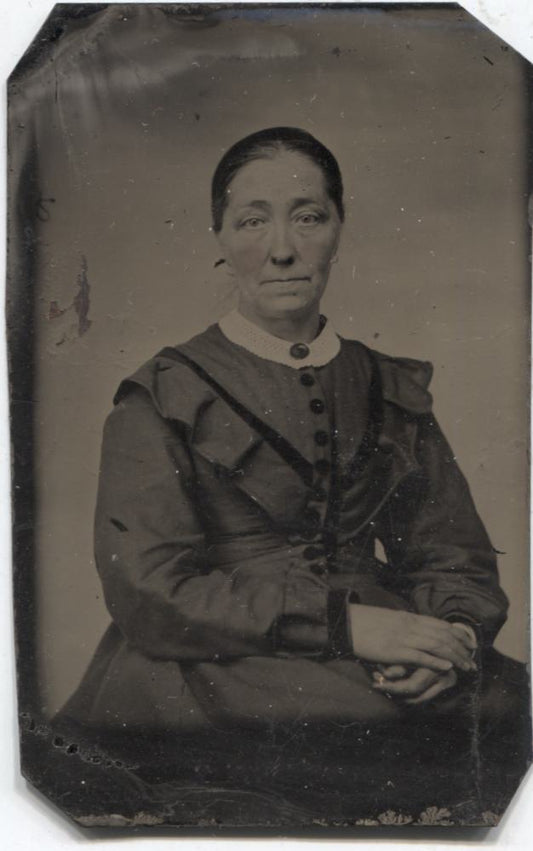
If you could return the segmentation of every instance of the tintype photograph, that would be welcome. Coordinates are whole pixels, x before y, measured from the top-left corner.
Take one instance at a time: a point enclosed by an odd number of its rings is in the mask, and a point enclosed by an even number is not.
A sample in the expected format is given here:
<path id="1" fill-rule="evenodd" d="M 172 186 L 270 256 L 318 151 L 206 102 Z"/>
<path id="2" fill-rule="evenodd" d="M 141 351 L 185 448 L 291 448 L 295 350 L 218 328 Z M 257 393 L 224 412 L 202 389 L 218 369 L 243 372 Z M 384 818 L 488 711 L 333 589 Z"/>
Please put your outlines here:
<path id="1" fill-rule="evenodd" d="M 9 237 L 7 306 L 10 371 L 16 634 L 22 774 L 80 826 L 150 825 L 294 830 L 387 825 L 497 825 L 530 764 L 529 569 L 530 230 L 527 217 L 531 177 L 530 65 L 458 5 L 58 4 L 12 74 L 9 83 Z"/>

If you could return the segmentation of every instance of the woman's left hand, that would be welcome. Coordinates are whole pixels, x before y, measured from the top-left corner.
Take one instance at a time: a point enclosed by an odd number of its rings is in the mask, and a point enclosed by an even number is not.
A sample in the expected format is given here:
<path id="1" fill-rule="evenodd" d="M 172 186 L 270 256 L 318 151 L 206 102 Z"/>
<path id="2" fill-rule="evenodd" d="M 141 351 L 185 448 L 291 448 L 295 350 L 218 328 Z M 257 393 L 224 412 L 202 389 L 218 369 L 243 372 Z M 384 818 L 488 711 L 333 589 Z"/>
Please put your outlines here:
<path id="1" fill-rule="evenodd" d="M 399 664 L 387 665 L 379 664 L 373 675 L 375 689 L 388 694 L 406 698 L 404 702 L 408 704 L 416 704 L 423 703 L 435 698 L 442 692 L 454 686 L 457 682 L 457 675 L 453 669 L 446 672 L 437 672 L 420 666 L 410 672 L 407 667 Z M 452 624 L 455 628 L 467 634 L 471 640 L 473 653 L 477 647 L 477 642 L 475 634 L 472 628 L 459 622 Z"/>
<path id="2" fill-rule="evenodd" d="M 442 692 L 454 686 L 457 682 L 457 675 L 453 669 L 447 672 L 439 673 L 423 667 L 418 667 L 409 675 L 405 666 L 397 665 L 379 666 L 379 670 L 374 672 L 373 676 L 375 689 L 397 697 L 404 697 L 407 704 L 419 704 L 433 699 Z"/>

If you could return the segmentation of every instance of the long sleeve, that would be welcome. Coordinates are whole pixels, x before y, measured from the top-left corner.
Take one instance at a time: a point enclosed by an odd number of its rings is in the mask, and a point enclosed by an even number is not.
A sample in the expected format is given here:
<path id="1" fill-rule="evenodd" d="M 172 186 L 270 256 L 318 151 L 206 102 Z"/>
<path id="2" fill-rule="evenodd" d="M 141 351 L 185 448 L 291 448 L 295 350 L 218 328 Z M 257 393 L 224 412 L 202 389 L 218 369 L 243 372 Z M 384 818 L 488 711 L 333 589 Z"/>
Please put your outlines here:
<path id="1" fill-rule="evenodd" d="M 475 508 L 468 486 L 434 417 L 427 414 L 418 417 L 418 438 L 415 452 L 420 466 L 418 473 L 408 477 L 398 491 L 391 497 L 380 518 L 378 534 L 382 539 L 388 559 L 393 567 L 404 592 L 408 594 L 415 611 L 449 620 L 463 621 L 479 628 L 484 641 L 490 642 L 505 621 L 508 601 L 499 584 L 495 555 L 488 536 Z"/>
<path id="2" fill-rule="evenodd" d="M 328 648 L 335 625 L 327 632 L 332 609 L 326 584 L 303 567 L 283 565 L 262 570 L 246 570 L 246 564 L 231 572 L 209 567 L 207 527 L 210 508 L 208 492 L 202 497 L 189 448 L 177 424 L 159 416 L 146 392 L 136 387 L 114 408 L 105 425 L 95 531 L 96 559 L 110 613 L 130 645 L 151 657 L 188 660 L 221 659 L 255 655 L 273 655 L 277 647 L 277 625 L 295 619 L 306 625 L 307 645 L 318 651 Z M 286 647 L 287 635 L 280 636 Z"/>

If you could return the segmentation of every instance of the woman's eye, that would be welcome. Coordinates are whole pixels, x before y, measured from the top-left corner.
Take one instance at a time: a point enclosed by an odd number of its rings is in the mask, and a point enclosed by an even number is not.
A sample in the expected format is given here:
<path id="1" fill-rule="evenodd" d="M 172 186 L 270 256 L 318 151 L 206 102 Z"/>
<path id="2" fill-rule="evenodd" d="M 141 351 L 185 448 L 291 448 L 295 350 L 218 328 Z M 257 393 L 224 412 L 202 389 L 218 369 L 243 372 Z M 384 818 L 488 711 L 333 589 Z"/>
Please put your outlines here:
<path id="1" fill-rule="evenodd" d="M 297 222 L 305 226 L 311 226 L 319 223 L 321 217 L 316 213 L 312 213 L 304 213 L 297 217 Z"/>
<path id="2" fill-rule="evenodd" d="M 241 222 L 241 228 L 252 229 L 256 229 L 260 227 L 264 224 L 264 220 L 258 217 L 251 217 Z"/>

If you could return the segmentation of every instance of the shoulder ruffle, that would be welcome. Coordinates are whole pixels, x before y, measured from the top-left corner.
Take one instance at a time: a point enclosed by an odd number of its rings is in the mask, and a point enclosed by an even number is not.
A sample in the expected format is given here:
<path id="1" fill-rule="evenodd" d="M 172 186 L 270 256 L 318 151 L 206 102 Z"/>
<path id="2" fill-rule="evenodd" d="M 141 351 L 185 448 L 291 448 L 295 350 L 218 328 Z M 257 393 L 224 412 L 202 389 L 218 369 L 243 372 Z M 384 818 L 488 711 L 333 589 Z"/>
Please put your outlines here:
<path id="1" fill-rule="evenodd" d="M 164 357 L 156 355 L 145 363 L 132 375 L 121 382 L 113 400 L 116 405 L 125 397 L 133 386 L 139 386 L 147 391 L 157 412 L 165 418 L 181 422 L 194 431 L 199 412 L 203 410 L 215 400 L 216 394 L 205 383 L 198 379 L 188 367 Z"/>
<path id="2" fill-rule="evenodd" d="M 362 351 L 368 361 L 370 374 L 370 364 L 374 360 L 379 370 L 384 400 L 397 406 L 412 414 L 425 414 L 431 412 L 433 399 L 428 389 L 433 373 L 433 367 L 430 362 L 404 357 L 393 357 L 370 348 L 356 340 L 343 340 L 352 347 L 354 356 L 360 358 Z"/>
<path id="3" fill-rule="evenodd" d="M 384 399 L 397 405 L 407 411 L 414 414 L 425 414 L 431 412 L 433 399 L 428 389 L 433 373 L 433 367 L 430 362 L 400 357 L 392 357 L 376 351 L 372 350 L 380 370 Z"/>
<path id="4" fill-rule="evenodd" d="M 194 429 L 198 414 L 217 398 L 216 392 L 198 378 L 186 365 L 175 362 L 161 355 L 157 355 L 144 363 L 134 374 L 121 382 L 114 398 L 115 405 L 124 398 L 132 386 L 140 386 L 148 392 L 157 411 L 165 418 L 179 421 Z M 393 404 L 412 414 L 426 414 L 432 411 L 432 396 L 428 389 L 434 369 L 430 362 L 404 357 L 393 357 L 367 347 L 355 341 L 344 341 L 360 350 L 366 351 L 367 357 L 375 361 L 379 370 L 384 400 Z"/>

